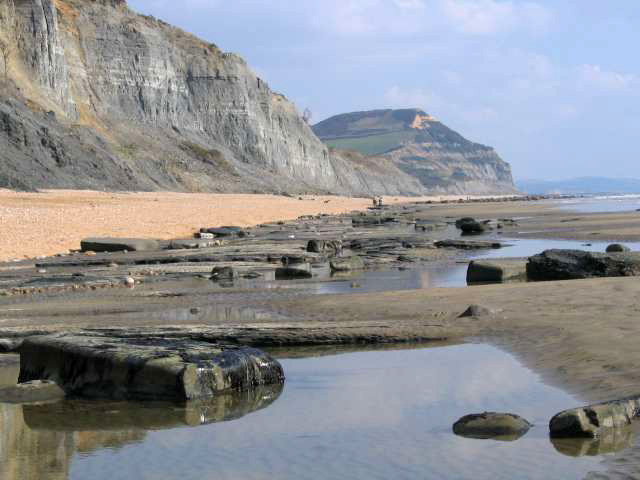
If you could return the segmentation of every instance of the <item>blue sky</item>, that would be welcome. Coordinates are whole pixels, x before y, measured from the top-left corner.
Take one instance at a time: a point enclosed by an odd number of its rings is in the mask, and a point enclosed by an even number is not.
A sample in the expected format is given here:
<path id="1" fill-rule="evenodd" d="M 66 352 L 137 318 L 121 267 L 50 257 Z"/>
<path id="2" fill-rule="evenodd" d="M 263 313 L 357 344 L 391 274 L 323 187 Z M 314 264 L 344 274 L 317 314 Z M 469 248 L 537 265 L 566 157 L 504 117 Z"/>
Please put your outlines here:
<path id="1" fill-rule="evenodd" d="M 636 0 L 558 0 L 554 1 L 482 0 L 182 0 L 178 9 L 175 0 L 129 0 L 130 7 L 181 27 L 224 49 L 242 55 L 256 73 L 297 104 L 299 109 L 311 108 L 315 122 L 337 113 L 378 108 L 420 107 L 471 140 L 494 146 L 502 157 L 511 163 L 516 178 L 554 179 L 590 175 L 617 177 L 640 177 L 638 132 L 640 125 L 640 55 L 636 54 L 640 38 L 640 2 Z"/>

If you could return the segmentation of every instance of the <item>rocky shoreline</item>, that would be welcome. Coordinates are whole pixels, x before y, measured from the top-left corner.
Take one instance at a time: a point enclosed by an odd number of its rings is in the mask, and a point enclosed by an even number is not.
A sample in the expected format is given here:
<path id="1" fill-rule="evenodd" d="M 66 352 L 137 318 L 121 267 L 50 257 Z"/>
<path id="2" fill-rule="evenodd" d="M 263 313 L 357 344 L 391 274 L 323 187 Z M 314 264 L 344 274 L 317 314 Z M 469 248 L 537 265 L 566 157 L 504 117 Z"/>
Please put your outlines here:
<path id="1" fill-rule="evenodd" d="M 53 287 L 14 292 L 0 299 L 1 344 L 6 351 L 18 350 L 23 338 L 60 331 L 83 336 L 97 335 L 132 339 L 163 338 L 172 341 L 203 341 L 210 345 L 229 343 L 264 348 L 389 344 L 446 341 L 477 341 L 494 344 L 515 354 L 548 381 L 594 403 L 637 397 L 640 378 L 636 372 L 637 357 L 633 333 L 637 331 L 634 300 L 640 291 L 636 281 L 626 278 L 589 278 L 580 280 L 483 285 L 460 289 L 430 289 L 364 294 L 315 295 L 308 292 L 308 283 L 331 283 L 331 260 L 359 258 L 365 268 L 405 269 L 431 263 L 460 261 L 474 242 L 486 242 L 485 249 L 495 240 L 456 238 L 456 220 L 473 214 L 497 238 L 514 236 L 542 218 L 559 224 L 566 213 L 542 209 L 527 219 L 522 213 L 535 211 L 534 204 L 502 202 L 493 204 L 401 205 L 346 215 L 313 217 L 224 232 L 220 245 L 196 249 L 82 253 L 40 261 L 36 264 L 17 269 L 10 263 L 0 270 L 3 282 L 21 282 L 17 289 L 33 288 L 35 279 L 54 278 Z M 278 281 L 274 276 L 280 268 L 299 268 L 310 268 L 311 279 Z M 108 275 L 119 288 L 98 289 L 90 286 Z M 87 282 L 86 288 L 54 290 L 68 282 Z M 124 281 L 124 275 L 135 277 L 133 288 Z M 213 281 L 212 269 L 218 268 L 218 281 Z M 452 240 L 439 249 L 436 243 Z M 518 269 L 527 264 L 517 260 Z M 625 252 L 606 254 L 629 256 Z M 477 208 L 486 207 L 484 216 Z"/>

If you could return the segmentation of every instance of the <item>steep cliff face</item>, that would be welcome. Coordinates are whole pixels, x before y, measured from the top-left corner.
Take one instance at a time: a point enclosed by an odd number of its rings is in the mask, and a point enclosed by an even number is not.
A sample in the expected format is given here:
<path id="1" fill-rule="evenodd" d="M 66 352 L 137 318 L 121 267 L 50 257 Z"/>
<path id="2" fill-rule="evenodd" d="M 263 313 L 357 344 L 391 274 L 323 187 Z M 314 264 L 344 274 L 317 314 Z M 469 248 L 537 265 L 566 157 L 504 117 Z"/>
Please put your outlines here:
<path id="1" fill-rule="evenodd" d="M 132 190 L 245 191 L 325 191 L 350 194 L 421 193 L 421 187 L 391 164 L 371 171 L 344 155 L 331 155 L 285 97 L 271 91 L 266 83 L 254 75 L 242 59 L 156 19 L 134 14 L 123 0 L 4 0 L 0 5 L 0 40 L 14 46 L 7 60 L 8 78 L 0 81 L 0 186 L 19 188 L 65 187 Z"/>
<path id="2" fill-rule="evenodd" d="M 332 117 L 314 126 L 314 132 L 328 145 L 336 148 L 356 150 L 366 155 L 375 155 L 388 160 L 405 173 L 419 180 L 424 189 L 431 193 L 466 194 L 511 193 L 515 192 L 510 166 L 500 158 L 492 148 L 469 141 L 419 109 L 381 110 L 349 113 Z"/>

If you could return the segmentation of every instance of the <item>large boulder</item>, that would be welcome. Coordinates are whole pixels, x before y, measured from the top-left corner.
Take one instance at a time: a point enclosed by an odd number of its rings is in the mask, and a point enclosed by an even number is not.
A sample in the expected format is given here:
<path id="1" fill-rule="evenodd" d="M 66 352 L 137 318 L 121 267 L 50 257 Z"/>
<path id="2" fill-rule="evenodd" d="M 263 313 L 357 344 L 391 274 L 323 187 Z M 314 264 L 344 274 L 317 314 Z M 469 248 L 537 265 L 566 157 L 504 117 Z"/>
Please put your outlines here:
<path id="1" fill-rule="evenodd" d="M 469 263 L 466 280 L 468 284 L 487 283 L 500 283 L 512 281 L 521 281 L 526 280 L 527 270 L 527 260 L 523 258 L 518 259 L 475 260 Z"/>
<path id="2" fill-rule="evenodd" d="M 580 279 L 596 277 L 610 277 L 635 276 L 640 274 L 640 253 L 600 253 L 577 250 L 549 250 L 529 258 L 527 265 L 527 275 L 529 279 L 541 281 L 550 280 L 561 280 Z"/>
<path id="3" fill-rule="evenodd" d="M 533 424 L 518 415 L 507 413 L 485 412 L 480 414 L 470 414 L 463 417 L 456 422 L 453 426 L 453 432 L 457 435 L 472 438 L 483 439 L 514 440 L 526 434 Z"/>
<path id="4" fill-rule="evenodd" d="M 247 390 L 256 386 L 282 383 L 284 379 L 283 369 L 278 362 L 262 351 L 248 347 L 201 342 L 184 339 L 170 339 L 151 337 L 135 338 L 55 334 L 27 338 L 21 347 L 20 356 L 21 360 L 19 382 L 27 382 L 33 380 L 50 380 L 56 382 L 67 394 L 95 398 L 167 400 L 191 400 L 211 397 L 223 392 Z"/>
<path id="5" fill-rule="evenodd" d="M 466 221 L 456 222 L 456 226 L 461 230 L 463 234 L 471 235 L 484 233 L 486 229 L 485 225 L 473 219 L 461 219 Z"/>
<path id="6" fill-rule="evenodd" d="M 162 242 L 153 239 L 125 238 L 98 237 L 94 238 L 89 238 L 81 240 L 81 250 L 84 252 L 88 251 L 99 252 L 139 251 L 149 251 L 160 250 L 164 246 Z"/>
<path id="7" fill-rule="evenodd" d="M 632 250 L 630 248 L 624 245 L 618 243 L 614 243 L 607 246 L 606 251 L 608 253 L 630 252 Z"/>
<path id="8" fill-rule="evenodd" d="M 557 438 L 567 438 L 580 437 L 595 438 L 613 429 L 629 427 L 633 421 L 640 413 L 640 397 L 632 397 L 593 405 L 566 410 L 557 414 L 549 421 L 550 436 Z"/>

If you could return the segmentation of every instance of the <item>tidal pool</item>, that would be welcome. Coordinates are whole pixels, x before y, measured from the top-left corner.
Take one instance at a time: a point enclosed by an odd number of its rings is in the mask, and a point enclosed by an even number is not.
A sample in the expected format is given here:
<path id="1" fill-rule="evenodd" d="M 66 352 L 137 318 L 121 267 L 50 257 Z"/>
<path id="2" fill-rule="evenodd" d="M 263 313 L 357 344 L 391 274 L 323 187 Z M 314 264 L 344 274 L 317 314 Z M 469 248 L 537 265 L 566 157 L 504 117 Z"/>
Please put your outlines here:
<path id="1" fill-rule="evenodd" d="M 283 391 L 254 394 L 218 403 L 218 415 L 186 415 L 181 407 L 165 405 L 70 401 L 49 405 L 0 405 L 0 477 L 4 480 L 53 479 L 181 479 L 416 479 L 579 479 L 603 469 L 601 451 L 592 445 L 553 445 L 548 437 L 548 420 L 554 413 L 583 403 L 556 388 L 543 384 L 536 374 L 522 366 L 511 356 L 491 346 L 468 344 L 431 348 L 367 351 L 333 354 L 308 358 L 281 358 L 287 377 Z M 518 413 L 536 425 L 518 441 L 506 442 L 460 438 L 453 434 L 450 427 L 461 415 L 488 410 Z"/>

